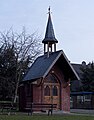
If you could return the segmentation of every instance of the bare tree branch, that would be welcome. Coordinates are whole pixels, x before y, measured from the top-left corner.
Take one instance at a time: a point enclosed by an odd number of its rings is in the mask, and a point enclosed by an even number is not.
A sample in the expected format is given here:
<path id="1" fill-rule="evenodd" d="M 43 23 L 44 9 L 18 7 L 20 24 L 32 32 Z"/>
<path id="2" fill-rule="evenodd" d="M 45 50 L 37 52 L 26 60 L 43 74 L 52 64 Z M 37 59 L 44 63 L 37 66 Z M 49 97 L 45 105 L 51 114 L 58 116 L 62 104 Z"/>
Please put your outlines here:
<path id="1" fill-rule="evenodd" d="M 15 66 L 16 67 L 15 76 L 16 83 L 15 88 L 15 94 L 14 92 L 15 96 L 14 101 L 15 103 L 17 95 L 19 83 L 21 79 L 23 70 L 25 73 L 24 66 L 25 61 L 27 61 L 29 59 L 27 67 L 34 61 L 39 54 L 41 54 L 41 47 L 40 38 L 37 34 L 36 36 L 36 33 L 31 34 L 27 34 L 25 28 L 23 28 L 22 32 L 20 34 L 16 33 L 15 34 L 12 28 L 10 28 L 9 31 L 8 31 L 5 33 L 0 32 L 0 40 L 1 46 L 0 44 L 1 48 L 3 46 L 4 49 L 7 50 L 12 50 L 14 52 L 15 56 L 16 62 L 13 67 Z"/>

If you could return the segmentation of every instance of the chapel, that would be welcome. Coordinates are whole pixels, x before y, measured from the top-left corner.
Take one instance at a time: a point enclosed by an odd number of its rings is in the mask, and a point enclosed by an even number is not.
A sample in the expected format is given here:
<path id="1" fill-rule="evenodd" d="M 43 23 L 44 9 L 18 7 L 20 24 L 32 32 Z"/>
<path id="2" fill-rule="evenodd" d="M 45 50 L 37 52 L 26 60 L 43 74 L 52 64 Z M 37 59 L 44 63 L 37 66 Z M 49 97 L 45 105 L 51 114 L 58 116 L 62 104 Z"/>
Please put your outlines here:
<path id="1" fill-rule="evenodd" d="M 44 40 L 43 38 L 42 42 L 44 45 L 44 54 L 38 57 L 31 66 L 29 70 L 28 70 L 21 83 L 20 82 L 19 93 L 19 107 L 20 111 L 24 111 L 28 103 L 50 103 L 57 104 L 57 110 L 70 111 L 70 81 L 79 79 L 79 78 L 71 64 L 64 52 L 65 51 L 61 50 L 58 51 L 56 47 L 57 47 L 58 40 L 56 39 L 53 27 L 51 16 L 50 7 L 48 10 L 48 18 L 45 35 Z"/>

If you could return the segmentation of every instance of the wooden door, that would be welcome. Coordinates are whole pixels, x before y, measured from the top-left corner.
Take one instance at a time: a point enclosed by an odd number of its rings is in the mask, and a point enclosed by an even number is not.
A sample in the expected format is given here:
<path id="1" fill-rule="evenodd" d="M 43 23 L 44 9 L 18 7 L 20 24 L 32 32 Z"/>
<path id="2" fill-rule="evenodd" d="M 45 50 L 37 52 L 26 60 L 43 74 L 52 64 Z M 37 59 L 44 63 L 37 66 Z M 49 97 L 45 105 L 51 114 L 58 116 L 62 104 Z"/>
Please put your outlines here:
<path id="1" fill-rule="evenodd" d="M 46 103 L 57 104 L 57 107 L 59 110 L 60 106 L 60 85 L 56 77 L 51 75 L 47 77 L 44 83 L 44 102 Z"/>

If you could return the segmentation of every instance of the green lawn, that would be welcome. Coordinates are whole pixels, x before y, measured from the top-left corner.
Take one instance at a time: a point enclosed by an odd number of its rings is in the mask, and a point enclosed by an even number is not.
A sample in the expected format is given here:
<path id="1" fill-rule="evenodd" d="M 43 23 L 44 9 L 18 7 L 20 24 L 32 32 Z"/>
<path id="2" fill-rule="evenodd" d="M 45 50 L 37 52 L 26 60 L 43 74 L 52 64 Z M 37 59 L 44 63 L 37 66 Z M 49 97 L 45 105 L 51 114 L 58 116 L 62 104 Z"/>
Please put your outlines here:
<path id="1" fill-rule="evenodd" d="M 94 120 L 94 116 L 90 116 L 80 115 L 55 115 L 51 116 L 43 115 L 35 115 L 31 116 L 25 115 L 21 114 L 23 115 L 0 115 L 0 120 Z"/>

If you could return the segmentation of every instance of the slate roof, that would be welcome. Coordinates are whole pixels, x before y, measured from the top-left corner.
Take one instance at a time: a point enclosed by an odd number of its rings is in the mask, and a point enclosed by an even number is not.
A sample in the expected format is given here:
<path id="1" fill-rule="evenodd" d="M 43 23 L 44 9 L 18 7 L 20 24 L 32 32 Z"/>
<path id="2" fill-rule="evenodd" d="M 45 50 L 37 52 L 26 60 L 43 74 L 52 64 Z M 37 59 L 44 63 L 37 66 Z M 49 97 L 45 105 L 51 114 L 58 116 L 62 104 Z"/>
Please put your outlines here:
<path id="1" fill-rule="evenodd" d="M 81 69 L 83 67 L 82 64 L 75 64 L 73 63 L 71 64 L 76 72 L 80 78 L 81 79 L 82 79 L 82 75 L 83 73 Z"/>
<path id="2" fill-rule="evenodd" d="M 48 73 L 54 65 L 60 58 L 61 56 L 65 59 L 62 60 L 65 60 L 60 63 L 64 64 L 63 63 L 65 64 L 66 62 L 66 64 L 70 70 L 73 76 L 75 76 L 76 79 L 80 79 L 79 78 L 75 71 L 66 57 L 63 51 L 62 50 L 58 51 L 55 52 L 51 53 L 50 54 L 48 58 L 46 54 L 39 57 L 38 57 L 30 68 L 26 75 L 25 76 L 23 80 L 24 81 L 30 80 L 33 81 L 39 78 L 45 78 Z M 68 71 L 66 70 L 65 70 L 66 72 Z"/>
<path id="3" fill-rule="evenodd" d="M 83 77 L 83 73 L 81 69 L 82 67 L 83 69 L 83 64 L 77 64 L 73 63 L 71 64 L 78 75 L 80 79 L 79 81 L 77 80 L 72 81 L 71 85 L 71 89 L 74 93 L 75 90 L 76 92 L 81 90 L 81 86 L 82 86 L 81 80 Z M 84 67 L 85 67 L 85 66 L 84 65 Z"/>
<path id="4" fill-rule="evenodd" d="M 53 26 L 51 19 L 51 16 L 49 11 L 48 23 L 47 24 L 45 36 L 44 40 L 41 42 L 44 43 L 53 42 L 58 43 L 57 39 L 55 37 Z"/>

